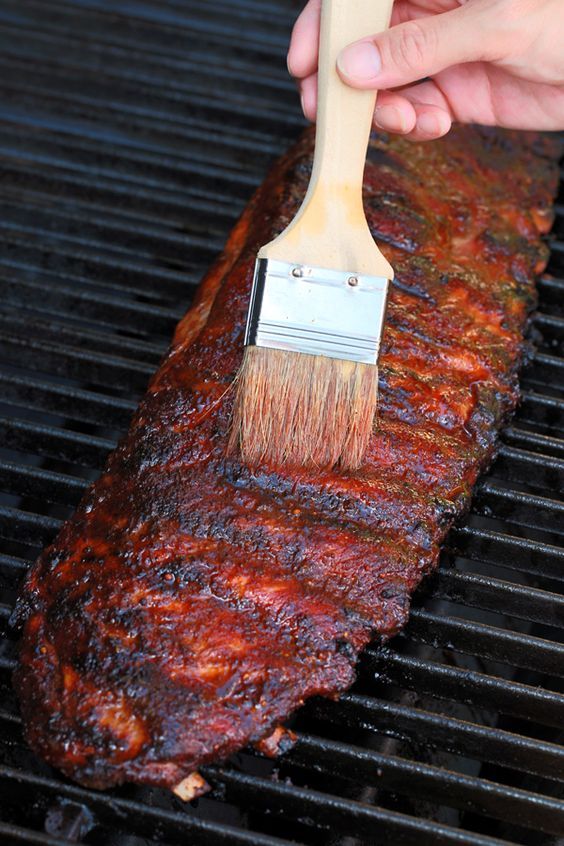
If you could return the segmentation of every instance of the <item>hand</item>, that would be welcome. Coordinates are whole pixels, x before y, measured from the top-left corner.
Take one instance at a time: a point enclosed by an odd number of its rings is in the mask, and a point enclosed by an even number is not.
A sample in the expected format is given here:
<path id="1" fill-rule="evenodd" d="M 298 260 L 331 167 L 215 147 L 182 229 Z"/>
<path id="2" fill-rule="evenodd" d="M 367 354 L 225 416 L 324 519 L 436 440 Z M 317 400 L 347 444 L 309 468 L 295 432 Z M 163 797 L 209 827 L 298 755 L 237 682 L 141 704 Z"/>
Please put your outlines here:
<path id="1" fill-rule="evenodd" d="M 340 53 L 337 65 L 342 81 L 358 89 L 379 89 L 374 121 L 376 127 L 417 140 L 438 138 L 448 132 L 453 121 L 478 123 L 523 129 L 552 130 L 564 129 L 564 0 L 395 0 L 390 30 L 352 44 Z M 299 81 L 304 113 L 308 119 L 315 120 L 317 91 L 317 63 L 321 0 L 309 0 L 294 27 L 288 55 L 289 72 Z"/>

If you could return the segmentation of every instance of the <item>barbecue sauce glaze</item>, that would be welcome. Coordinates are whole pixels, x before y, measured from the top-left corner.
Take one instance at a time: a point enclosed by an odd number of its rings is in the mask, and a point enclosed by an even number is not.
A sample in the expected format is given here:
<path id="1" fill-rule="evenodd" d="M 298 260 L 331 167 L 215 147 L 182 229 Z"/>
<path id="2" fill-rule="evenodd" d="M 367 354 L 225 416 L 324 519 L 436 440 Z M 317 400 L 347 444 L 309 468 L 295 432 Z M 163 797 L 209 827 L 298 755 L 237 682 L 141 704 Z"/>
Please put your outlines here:
<path id="1" fill-rule="evenodd" d="M 467 507 L 474 482 L 495 454 L 496 432 L 518 402 L 517 373 L 525 351 L 523 331 L 535 297 L 534 277 L 544 266 L 548 254 L 540 239 L 551 223 L 551 201 L 557 185 L 557 143 L 546 137 L 465 127 L 453 130 L 446 139 L 421 145 L 375 137 L 365 175 L 367 221 L 397 273 L 391 291 L 382 351 L 379 418 L 365 466 L 353 475 L 265 466 L 251 470 L 224 456 L 232 399 L 231 383 L 239 365 L 255 255 L 294 215 L 307 186 L 313 146 L 311 131 L 277 164 L 237 224 L 222 255 L 204 281 L 123 440 L 73 516 L 30 571 L 15 616 L 23 628 L 20 662 L 15 678 L 29 744 L 40 756 L 83 785 L 104 788 L 127 780 L 173 787 L 202 763 L 224 758 L 244 745 L 264 738 L 307 698 L 315 694 L 335 697 L 353 682 L 358 653 L 373 636 L 390 637 L 405 624 L 413 589 L 437 564 L 440 544 L 455 518 Z"/>

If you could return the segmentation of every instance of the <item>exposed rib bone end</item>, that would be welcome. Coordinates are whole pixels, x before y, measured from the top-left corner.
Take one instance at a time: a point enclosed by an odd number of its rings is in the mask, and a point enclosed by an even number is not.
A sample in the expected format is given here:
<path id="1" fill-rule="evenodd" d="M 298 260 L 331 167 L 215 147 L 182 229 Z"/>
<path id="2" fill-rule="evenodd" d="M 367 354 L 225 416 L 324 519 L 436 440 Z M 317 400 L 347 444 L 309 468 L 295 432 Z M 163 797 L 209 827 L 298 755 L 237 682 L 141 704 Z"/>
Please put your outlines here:
<path id="1" fill-rule="evenodd" d="M 210 786 L 198 772 L 193 772 L 176 785 L 173 789 L 173 793 L 185 802 L 191 801 L 203 795 L 212 789 Z"/>

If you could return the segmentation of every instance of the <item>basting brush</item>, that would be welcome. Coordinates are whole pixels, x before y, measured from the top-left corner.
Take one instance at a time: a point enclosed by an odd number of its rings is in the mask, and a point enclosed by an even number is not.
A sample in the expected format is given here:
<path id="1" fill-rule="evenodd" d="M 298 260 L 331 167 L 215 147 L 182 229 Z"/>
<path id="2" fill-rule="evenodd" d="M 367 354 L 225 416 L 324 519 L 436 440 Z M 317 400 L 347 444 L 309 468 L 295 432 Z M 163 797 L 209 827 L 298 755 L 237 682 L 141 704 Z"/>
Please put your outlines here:
<path id="1" fill-rule="evenodd" d="M 337 55 L 347 44 L 387 28 L 393 0 L 322 0 L 317 121 L 313 167 L 307 194 L 295 218 L 277 238 L 260 249 L 257 257 L 246 331 L 243 363 L 237 379 L 229 452 L 239 451 L 242 461 L 253 466 L 264 461 L 306 467 L 357 469 L 367 448 L 377 407 L 378 379 L 377 362 L 385 312 L 387 289 L 394 272 L 374 242 L 365 217 L 362 199 L 362 182 L 376 92 L 355 90 L 342 83 L 336 69 Z"/>

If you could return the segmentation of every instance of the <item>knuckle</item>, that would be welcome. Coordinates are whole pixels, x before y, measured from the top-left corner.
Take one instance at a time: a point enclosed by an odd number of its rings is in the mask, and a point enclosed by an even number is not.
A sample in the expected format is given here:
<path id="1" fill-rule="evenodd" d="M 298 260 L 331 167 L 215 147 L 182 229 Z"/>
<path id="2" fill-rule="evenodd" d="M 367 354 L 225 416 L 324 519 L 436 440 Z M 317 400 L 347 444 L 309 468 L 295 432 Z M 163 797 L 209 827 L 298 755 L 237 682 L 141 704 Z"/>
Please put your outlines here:
<path id="1" fill-rule="evenodd" d="M 393 64 L 403 69 L 417 73 L 429 60 L 432 56 L 434 49 L 432 31 L 422 27 L 417 21 L 412 21 L 399 28 L 396 35 L 390 46 L 391 57 Z"/>

